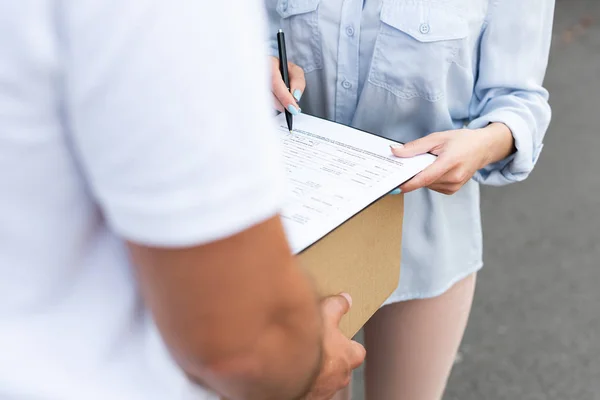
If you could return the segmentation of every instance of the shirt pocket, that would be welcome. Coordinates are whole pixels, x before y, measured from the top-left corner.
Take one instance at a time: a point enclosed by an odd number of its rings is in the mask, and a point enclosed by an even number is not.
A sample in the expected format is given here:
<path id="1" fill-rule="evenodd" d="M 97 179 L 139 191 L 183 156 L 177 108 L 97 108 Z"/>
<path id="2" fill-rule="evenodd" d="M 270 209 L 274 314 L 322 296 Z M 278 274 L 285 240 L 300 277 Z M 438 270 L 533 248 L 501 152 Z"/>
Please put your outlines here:
<path id="1" fill-rule="evenodd" d="M 302 67 L 305 73 L 322 68 L 322 53 L 321 36 L 318 27 L 318 11 L 320 0 L 278 0 L 277 5 L 277 11 L 282 18 L 281 25 L 286 37 L 286 47 L 288 60 Z"/>
<path id="2" fill-rule="evenodd" d="M 418 97 L 431 101 L 437 101 L 444 97 L 450 64 L 455 62 L 460 49 L 464 46 L 468 35 L 468 22 L 462 17 L 459 9 L 446 0 L 384 0 L 380 16 L 381 21 L 379 33 L 376 42 L 368 82 L 385 89 L 399 97 L 407 99 Z"/>

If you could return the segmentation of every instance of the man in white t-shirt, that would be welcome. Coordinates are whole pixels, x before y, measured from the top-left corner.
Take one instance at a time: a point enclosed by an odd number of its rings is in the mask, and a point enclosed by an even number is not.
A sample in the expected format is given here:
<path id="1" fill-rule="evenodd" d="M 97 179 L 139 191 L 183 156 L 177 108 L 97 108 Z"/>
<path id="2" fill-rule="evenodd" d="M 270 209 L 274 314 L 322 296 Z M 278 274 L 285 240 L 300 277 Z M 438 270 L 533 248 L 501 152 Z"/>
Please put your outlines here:
<path id="1" fill-rule="evenodd" d="M 268 114 L 266 57 L 262 57 L 259 4 L 252 0 L 213 1 L 83 0 L 21 0 L 0 2 L 0 400 L 134 400 L 214 397 L 199 384 L 231 399 L 292 399 L 310 391 L 310 399 L 324 399 L 347 383 L 349 372 L 363 360 L 364 349 L 341 336 L 336 321 L 350 305 L 341 295 L 326 300 L 320 308 L 310 283 L 294 264 L 277 214 L 281 181 L 276 138 Z"/>

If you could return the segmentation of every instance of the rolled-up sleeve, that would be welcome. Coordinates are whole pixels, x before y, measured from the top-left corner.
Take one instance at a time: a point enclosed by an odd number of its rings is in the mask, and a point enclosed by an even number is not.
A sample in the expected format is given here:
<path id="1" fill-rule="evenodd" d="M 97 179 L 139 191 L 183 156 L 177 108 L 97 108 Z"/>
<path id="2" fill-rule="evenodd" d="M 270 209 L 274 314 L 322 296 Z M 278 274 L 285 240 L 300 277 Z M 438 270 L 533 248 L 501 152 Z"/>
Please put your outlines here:
<path id="1" fill-rule="evenodd" d="M 542 85 L 546 71 L 551 40 L 554 6 L 555 0 L 496 0 L 492 2 L 481 38 L 479 57 L 479 71 L 476 82 L 474 99 L 471 105 L 471 121 L 467 128 L 478 129 L 495 122 L 504 123 L 511 131 L 514 138 L 516 152 L 506 159 L 490 165 L 479 171 L 474 178 L 478 182 L 496 186 L 521 181 L 528 177 L 535 165 L 543 147 L 543 140 L 551 119 L 551 111 L 548 102 L 548 92 Z"/>

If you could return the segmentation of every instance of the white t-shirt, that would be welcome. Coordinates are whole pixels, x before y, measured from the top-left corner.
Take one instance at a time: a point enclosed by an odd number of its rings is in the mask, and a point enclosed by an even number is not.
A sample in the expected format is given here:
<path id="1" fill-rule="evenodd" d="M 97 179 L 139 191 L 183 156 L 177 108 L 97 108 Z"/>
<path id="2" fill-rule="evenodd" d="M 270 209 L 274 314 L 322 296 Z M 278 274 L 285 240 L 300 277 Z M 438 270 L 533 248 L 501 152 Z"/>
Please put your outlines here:
<path id="1" fill-rule="evenodd" d="M 122 238 L 149 245 L 177 247 L 204 243 L 234 234 L 275 214 L 279 204 L 278 142 L 269 118 L 268 69 L 264 48 L 259 0 L 202 1 L 182 0 L 21 0 L 0 2 L 0 400 L 166 400 L 182 398 L 189 388 L 182 374 L 169 358 L 137 290 Z M 196 399 L 212 398 L 205 391 L 194 389 Z"/>

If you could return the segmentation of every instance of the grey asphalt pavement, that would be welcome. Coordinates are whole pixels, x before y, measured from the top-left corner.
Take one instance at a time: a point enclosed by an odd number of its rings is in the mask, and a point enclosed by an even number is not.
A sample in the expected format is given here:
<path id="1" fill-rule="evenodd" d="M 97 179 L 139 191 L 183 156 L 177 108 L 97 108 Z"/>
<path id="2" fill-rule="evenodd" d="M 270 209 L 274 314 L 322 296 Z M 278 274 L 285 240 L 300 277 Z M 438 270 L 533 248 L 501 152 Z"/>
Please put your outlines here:
<path id="1" fill-rule="evenodd" d="M 559 0 L 557 4 L 552 52 L 545 86 L 550 90 L 553 120 L 538 167 L 526 182 L 503 188 L 483 188 L 482 199 L 484 223 L 485 267 L 479 276 L 473 313 L 444 400 L 600 400 L 600 75 L 600 0 Z M 355 400 L 361 400 L 362 381 L 356 378 Z"/>

